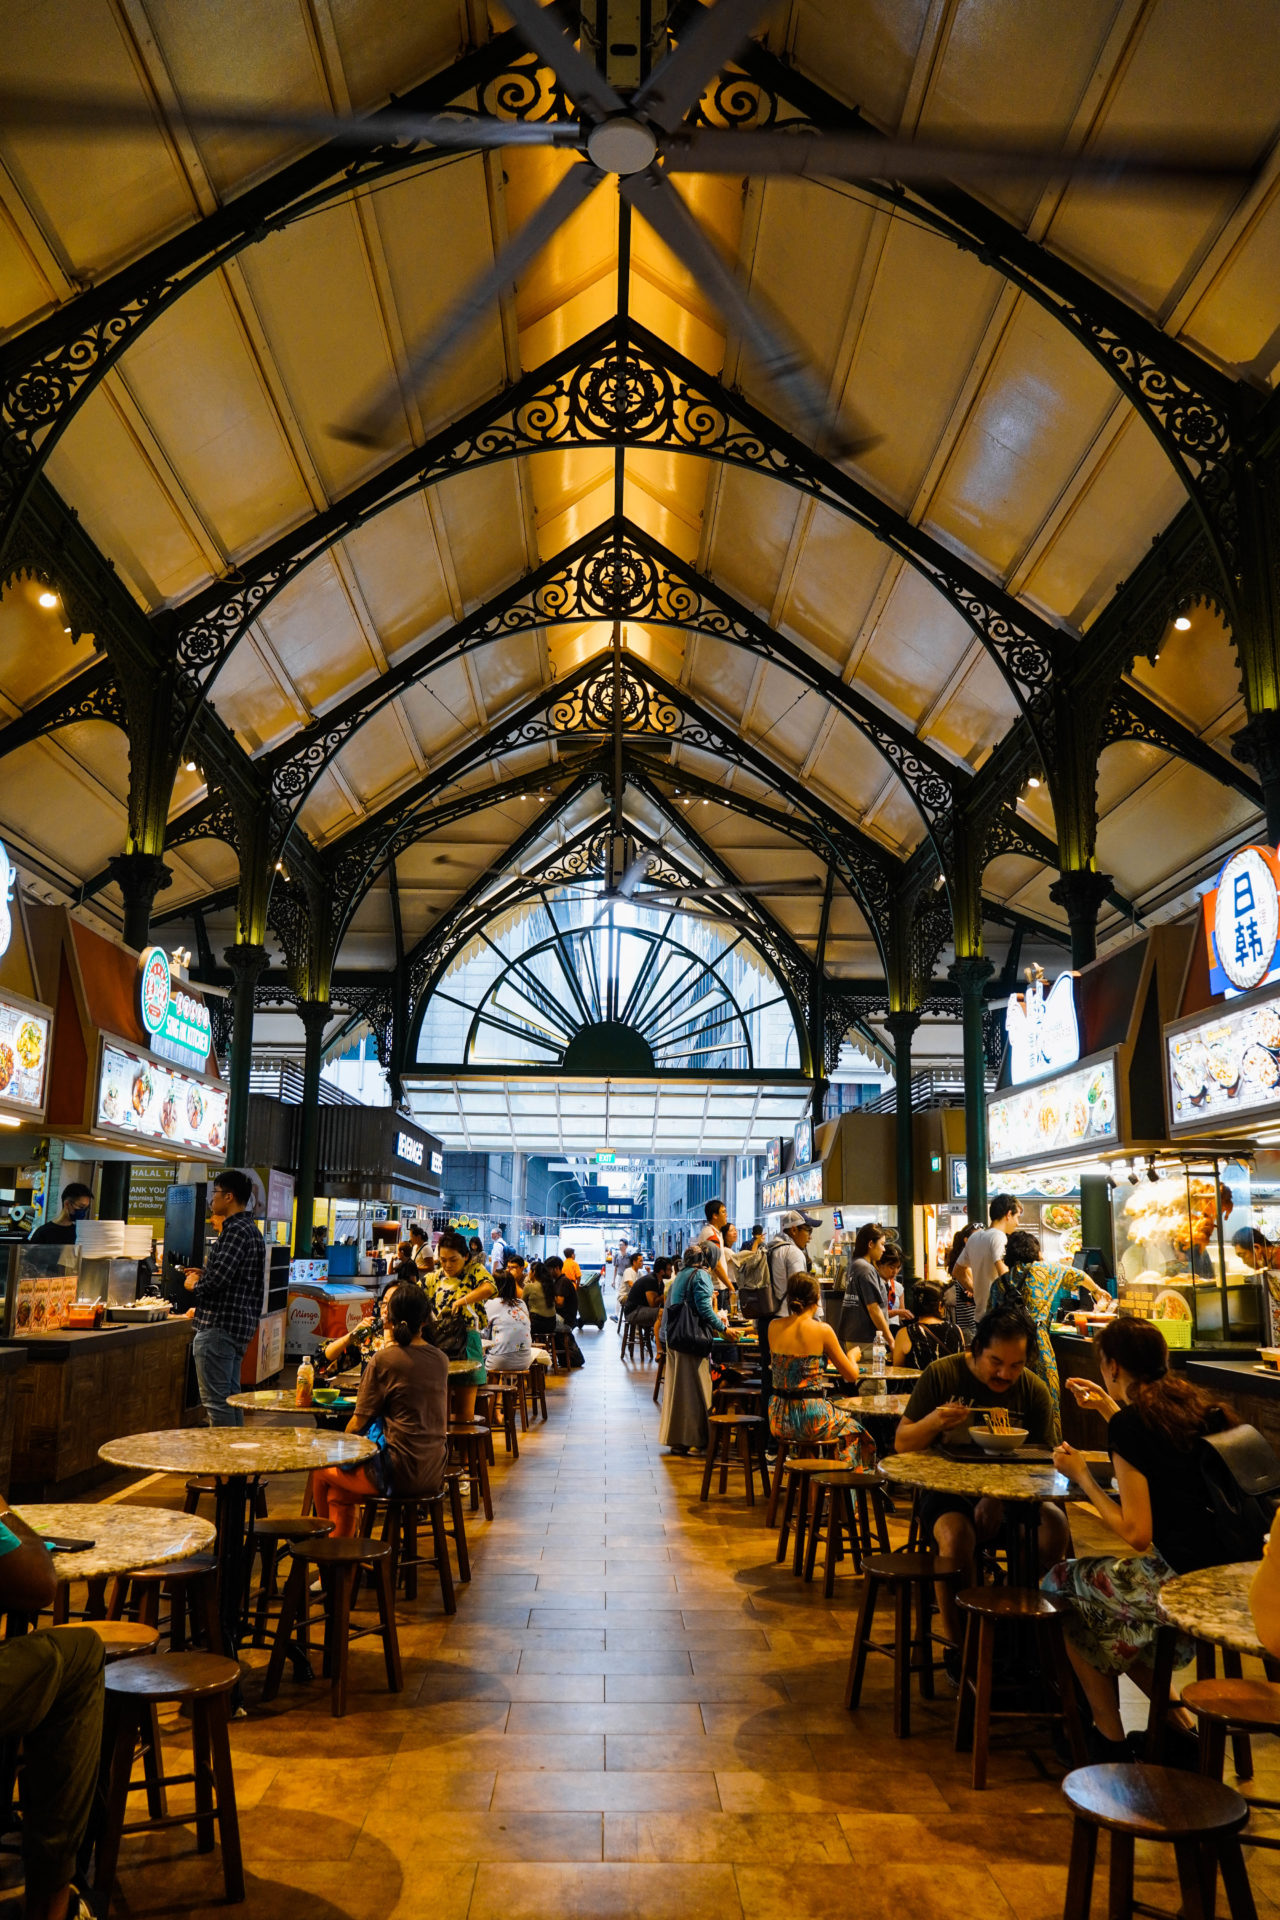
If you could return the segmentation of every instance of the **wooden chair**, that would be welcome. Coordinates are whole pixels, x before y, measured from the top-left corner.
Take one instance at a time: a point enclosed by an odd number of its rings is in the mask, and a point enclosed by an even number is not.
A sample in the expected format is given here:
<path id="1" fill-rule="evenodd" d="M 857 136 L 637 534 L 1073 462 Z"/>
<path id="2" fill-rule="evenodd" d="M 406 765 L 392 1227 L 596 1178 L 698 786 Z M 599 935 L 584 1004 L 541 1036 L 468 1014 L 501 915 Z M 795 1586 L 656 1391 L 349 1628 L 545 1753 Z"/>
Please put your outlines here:
<path id="1" fill-rule="evenodd" d="M 237 1662 L 217 1655 L 186 1653 L 123 1659 L 107 1666 L 103 1754 L 104 1792 L 95 1831 L 94 1889 L 107 1903 L 114 1884 L 122 1839 L 135 1833 L 195 1823 L 199 1853 L 213 1851 L 215 1824 L 221 1843 L 224 1889 L 228 1902 L 244 1901 L 245 1891 L 234 1781 L 228 1733 L 229 1698 L 240 1677 Z M 131 1778 L 138 1741 L 142 1740 L 145 1759 L 158 1705 L 176 1703 L 190 1709 L 193 1767 L 191 1774 L 164 1777 L 158 1751 L 151 1751 L 150 1772 L 136 1788 Z M 146 1786 L 150 1804 L 170 1787 L 188 1784 L 195 1787 L 195 1812 L 149 1811 L 148 1819 L 126 1823 L 128 1795 Z"/>
<path id="2" fill-rule="evenodd" d="M 639 1360 L 641 1364 L 654 1357 L 653 1326 L 639 1323 L 632 1317 L 624 1320 L 621 1347 L 623 1358 L 629 1361 L 637 1359 L 635 1346 L 639 1345 Z"/>
<path id="3" fill-rule="evenodd" d="M 873 1651 L 893 1658 L 893 1727 L 896 1738 L 908 1738 L 910 1731 L 910 1685 L 912 1671 L 918 1672 L 922 1698 L 934 1698 L 933 1677 L 940 1663 L 933 1659 L 932 1590 L 936 1581 L 958 1582 L 967 1570 L 963 1561 L 928 1554 L 893 1552 L 865 1556 L 863 1566 L 866 1584 L 852 1649 L 844 1703 L 850 1712 L 859 1708 L 867 1655 Z M 872 1640 L 876 1606 L 882 1590 L 891 1593 L 894 1604 L 894 1637 L 891 1644 Z M 913 1612 L 916 1624 L 912 1632 Z"/>
<path id="4" fill-rule="evenodd" d="M 389 1543 L 358 1536 L 298 1542 L 289 1548 L 293 1564 L 285 1588 L 262 1696 L 263 1702 L 276 1698 L 286 1658 L 298 1657 L 309 1666 L 309 1565 L 319 1568 L 324 1590 L 325 1629 L 323 1674 L 330 1680 L 332 1717 L 344 1717 L 346 1705 L 353 1588 L 358 1568 L 371 1569 L 375 1578 L 379 1624 L 389 1691 L 398 1693 L 404 1690 L 391 1579 L 392 1550 Z"/>
<path id="5" fill-rule="evenodd" d="M 282 1552 L 290 1543 L 330 1536 L 334 1522 L 315 1516 L 276 1515 L 254 1520 L 251 1532 L 249 1563 L 250 1574 L 255 1556 L 260 1559 L 259 1587 L 255 1606 L 252 1644 L 256 1647 L 265 1647 L 267 1627 L 273 1602 L 277 1596 L 277 1575 Z"/>
<path id="6" fill-rule="evenodd" d="M 546 1369 L 541 1362 L 535 1359 L 531 1362 L 528 1372 L 528 1384 L 530 1420 L 537 1414 L 545 1424 L 548 1418 L 548 1411 L 546 1393 Z"/>
<path id="7" fill-rule="evenodd" d="M 992 1719 L 1062 1722 L 1075 1765 L 1084 1765 L 1086 1752 L 1074 1681 L 1063 1638 L 1063 1604 L 1038 1591 L 1005 1586 L 966 1589 L 957 1596 L 958 1605 L 967 1615 L 954 1741 L 956 1752 L 972 1751 L 971 1783 L 976 1791 L 986 1787 Z M 1039 1671 L 1054 1683 L 1059 1704 L 993 1708 L 996 1633 L 1001 1626 L 1030 1629 L 1039 1645 Z"/>
<path id="8" fill-rule="evenodd" d="M 1280 1686 L 1271 1680 L 1229 1679 L 1197 1680 L 1182 1688 L 1181 1704 L 1194 1714 L 1199 1724 L 1201 1773 L 1208 1779 L 1222 1781 L 1227 1739 L 1244 1735 L 1280 1733 Z M 1280 1850 L 1280 1836 L 1245 1832 L 1241 1835 L 1242 1845 Z M 1280 1801 L 1251 1794 L 1247 1800 L 1251 1809 L 1280 1810 Z"/>
<path id="9" fill-rule="evenodd" d="M 1099 1833 L 1111 1834 L 1108 1901 L 1109 1920 L 1130 1920 L 1137 1910 L 1134 1899 L 1134 1851 L 1136 1840 L 1173 1845 L 1184 1920 L 1212 1920 L 1218 1870 L 1222 1874 L 1231 1920 L 1256 1920 L 1256 1910 L 1241 1849 L 1240 1832 L 1250 1814 L 1247 1801 L 1232 1789 L 1200 1775 L 1149 1765 L 1110 1764 L 1084 1767 L 1067 1775 L 1061 1789 L 1074 1815 L 1072 1842 L 1064 1920 L 1089 1920 Z"/>

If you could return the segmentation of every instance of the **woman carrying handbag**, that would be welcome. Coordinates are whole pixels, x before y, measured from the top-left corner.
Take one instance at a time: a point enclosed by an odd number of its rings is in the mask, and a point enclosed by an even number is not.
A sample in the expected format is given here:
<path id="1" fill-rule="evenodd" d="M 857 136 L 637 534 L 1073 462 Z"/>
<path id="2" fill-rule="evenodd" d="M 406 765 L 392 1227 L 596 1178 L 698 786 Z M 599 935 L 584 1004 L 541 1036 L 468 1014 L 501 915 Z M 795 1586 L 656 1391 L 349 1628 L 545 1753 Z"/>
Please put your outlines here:
<path id="1" fill-rule="evenodd" d="M 719 1256 L 717 1248 L 696 1246 L 687 1249 L 663 1309 L 662 1334 L 668 1357 L 659 1434 L 660 1443 L 679 1455 L 704 1450 L 708 1442 L 707 1415 L 711 1399 L 709 1356 L 713 1341 L 738 1337 L 720 1320 L 713 1307 L 713 1276 L 706 1263 L 707 1252 Z"/>

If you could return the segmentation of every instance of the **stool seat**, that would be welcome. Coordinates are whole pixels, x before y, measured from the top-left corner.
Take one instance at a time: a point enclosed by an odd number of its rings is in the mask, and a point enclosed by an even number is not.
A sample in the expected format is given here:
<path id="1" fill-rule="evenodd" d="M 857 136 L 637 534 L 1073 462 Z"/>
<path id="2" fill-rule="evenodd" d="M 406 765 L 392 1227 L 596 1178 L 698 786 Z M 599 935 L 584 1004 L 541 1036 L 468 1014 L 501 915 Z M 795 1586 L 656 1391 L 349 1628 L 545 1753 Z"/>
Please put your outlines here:
<path id="1" fill-rule="evenodd" d="M 887 1489 L 888 1483 L 878 1471 L 874 1470 L 834 1467 L 830 1461 L 821 1461 L 818 1465 L 826 1470 L 815 1475 L 825 1484 L 853 1488 L 876 1488 L 882 1491 Z M 806 1471 L 814 1470 L 806 1464 Z"/>
<path id="2" fill-rule="evenodd" d="M 928 1579 L 944 1579 L 958 1576 L 965 1571 L 965 1563 L 960 1560 L 927 1552 L 898 1551 L 885 1554 L 879 1553 L 868 1555 L 864 1563 L 866 1572 L 884 1581 Z"/>
<path id="3" fill-rule="evenodd" d="M 87 1629 L 95 1633 L 103 1645 L 106 1659 L 109 1663 L 115 1660 L 137 1657 L 156 1652 L 159 1645 L 159 1629 L 141 1622 L 99 1620 L 82 1622 L 61 1623 L 50 1631 L 69 1631 Z"/>
<path id="4" fill-rule="evenodd" d="M 1248 1802 L 1231 1787 L 1185 1771 L 1133 1763 L 1109 1763 L 1074 1770 L 1062 1781 L 1062 1792 L 1076 1815 L 1109 1831 L 1125 1833 L 1137 1839 L 1166 1840 L 1204 1837 L 1237 1831 L 1249 1817 Z"/>
<path id="5" fill-rule="evenodd" d="M 391 1543 L 358 1536 L 349 1536 L 340 1538 L 329 1537 L 297 1541 L 291 1548 L 292 1556 L 321 1566 L 332 1565 L 365 1565 L 391 1557 Z"/>
<path id="6" fill-rule="evenodd" d="M 279 1515 L 253 1520 L 251 1531 L 256 1539 L 274 1539 L 278 1541 L 298 1541 L 327 1536 L 332 1530 L 333 1522 L 316 1516 Z"/>
<path id="7" fill-rule="evenodd" d="M 967 1588 L 957 1596 L 958 1605 L 972 1613 L 1001 1620 L 1029 1621 L 1042 1620 L 1070 1610 L 1064 1604 L 1036 1590 L 1005 1587 Z"/>
<path id="8" fill-rule="evenodd" d="M 1199 1718 L 1220 1721 L 1233 1727 L 1261 1733 L 1280 1731 L 1280 1685 L 1270 1681 L 1242 1679 L 1197 1680 L 1182 1688 L 1182 1704 Z"/>
<path id="9" fill-rule="evenodd" d="M 109 1668 L 105 1677 L 107 1692 L 138 1696 L 157 1702 L 181 1701 L 207 1697 L 229 1691 L 239 1680 L 238 1662 L 222 1656 L 204 1653 L 182 1653 L 132 1659 Z"/>
<path id="10" fill-rule="evenodd" d="M 214 1571 L 217 1563 L 213 1555 L 201 1554 L 185 1559 L 131 1570 L 126 1577 L 131 1581 L 164 1583 L 173 1580 L 187 1580 L 202 1577 Z"/>

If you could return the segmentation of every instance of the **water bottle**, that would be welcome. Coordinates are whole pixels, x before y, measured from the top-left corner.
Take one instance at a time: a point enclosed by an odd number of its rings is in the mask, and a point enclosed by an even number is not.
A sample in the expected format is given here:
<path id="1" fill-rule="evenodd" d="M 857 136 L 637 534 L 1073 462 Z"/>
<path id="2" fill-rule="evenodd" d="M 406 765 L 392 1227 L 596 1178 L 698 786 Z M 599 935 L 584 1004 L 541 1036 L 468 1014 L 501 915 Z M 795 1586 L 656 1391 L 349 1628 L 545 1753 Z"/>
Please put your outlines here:
<path id="1" fill-rule="evenodd" d="M 882 1332 L 877 1329 L 872 1350 L 872 1378 L 883 1380 L 886 1370 L 886 1346 Z"/>

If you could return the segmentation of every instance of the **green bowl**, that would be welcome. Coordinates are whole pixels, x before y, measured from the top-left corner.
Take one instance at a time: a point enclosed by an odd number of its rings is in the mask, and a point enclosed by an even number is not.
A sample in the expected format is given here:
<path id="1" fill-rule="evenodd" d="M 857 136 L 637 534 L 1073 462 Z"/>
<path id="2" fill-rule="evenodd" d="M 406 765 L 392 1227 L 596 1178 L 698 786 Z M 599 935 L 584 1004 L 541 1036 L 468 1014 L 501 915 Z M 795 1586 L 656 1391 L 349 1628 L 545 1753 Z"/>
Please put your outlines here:
<path id="1" fill-rule="evenodd" d="M 340 1395 L 339 1390 L 335 1388 L 318 1388 L 313 1390 L 313 1402 L 322 1406 L 329 1406 L 339 1399 Z"/>

